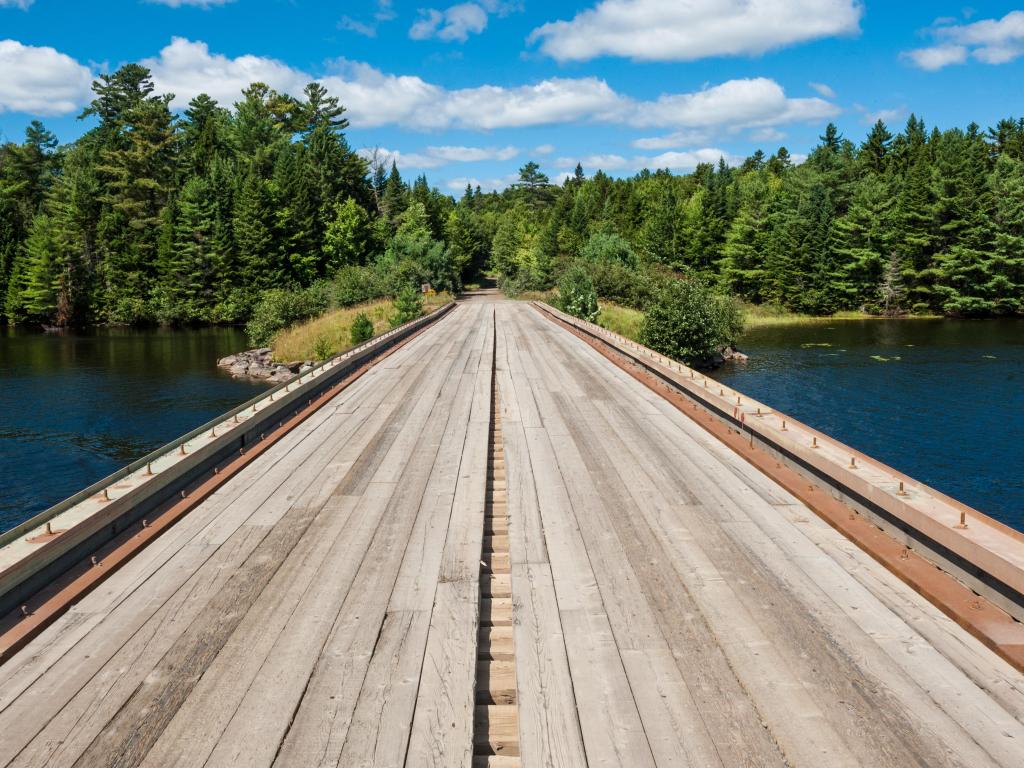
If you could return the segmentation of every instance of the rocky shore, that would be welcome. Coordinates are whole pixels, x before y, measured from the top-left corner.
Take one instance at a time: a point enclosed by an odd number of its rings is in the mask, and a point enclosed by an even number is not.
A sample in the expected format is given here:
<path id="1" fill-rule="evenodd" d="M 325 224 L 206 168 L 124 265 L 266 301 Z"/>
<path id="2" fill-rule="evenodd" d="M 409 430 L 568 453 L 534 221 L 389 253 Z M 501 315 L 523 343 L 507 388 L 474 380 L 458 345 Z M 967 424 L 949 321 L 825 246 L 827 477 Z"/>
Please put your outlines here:
<path id="1" fill-rule="evenodd" d="M 219 359 L 217 363 L 218 367 L 226 369 L 234 378 L 250 378 L 270 381 L 276 383 L 283 383 L 294 379 L 303 371 L 311 367 L 314 361 L 297 361 L 285 363 L 279 363 L 272 360 L 270 348 L 259 348 L 241 352 Z"/>

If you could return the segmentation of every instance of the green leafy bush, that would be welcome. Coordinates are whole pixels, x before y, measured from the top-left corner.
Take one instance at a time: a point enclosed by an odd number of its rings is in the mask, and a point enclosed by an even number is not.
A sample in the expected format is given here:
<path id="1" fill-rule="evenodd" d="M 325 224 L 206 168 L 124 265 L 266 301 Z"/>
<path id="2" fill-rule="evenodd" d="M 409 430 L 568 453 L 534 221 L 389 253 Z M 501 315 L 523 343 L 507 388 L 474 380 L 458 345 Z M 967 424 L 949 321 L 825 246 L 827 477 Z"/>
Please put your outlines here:
<path id="1" fill-rule="evenodd" d="M 738 308 L 732 300 L 713 291 L 708 285 L 696 278 L 666 280 L 647 308 L 641 331 L 641 343 L 667 356 L 695 365 L 707 364 L 719 349 L 732 343 L 742 330 L 742 317 Z"/>
<path id="2" fill-rule="evenodd" d="M 377 271 L 369 267 L 357 266 L 344 266 L 337 272 L 332 282 L 333 303 L 339 307 L 347 307 L 385 297 L 389 293 L 387 280 Z"/>
<path id="3" fill-rule="evenodd" d="M 253 346 L 268 346 L 277 332 L 294 323 L 324 312 L 330 306 L 331 288 L 327 282 L 320 281 L 305 289 L 297 290 L 273 289 L 264 292 L 254 309 L 252 317 L 246 325 L 246 332 Z"/>
<path id="4" fill-rule="evenodd" d="M 357 345 L 369 340 L 374 336 L 374 326 L 372 321 L 369 317 L 366 312 L 360 312 L 354 319 L 351 327 L 350 338 L 352 344 Z"/>
<path id="5" fill-rule="evenodd" d="M 395 299 L 395 312 L 390 320 L 393 328 L 422 316 L 423 302 L 422 295 L 417 289 L 405 285 L 399 292 Z"/>
<path id="6" fill-rule="evenodd" d="M 313 355 L 315 360 L 326 360 L 333 352 L 331 342 L 326 336 L 322 335 L 315 340 L 313 348 Z"/>
<path id="7" fill-rule="evenodd" d="M 567 313 L 591 322 L 596 321 L 599 311 L 596 289 L 587 269 L 579 264 L 574 264 L 564 272 L 558 284 L 561 309 Z"/>
<path id="8" fill-rule="evenodd" d="M 591 262 L 621 265 L 627 267 L 635 267 L 637 259 L 629 242 L 619 235 L 614 233 L 603 233 L 599 232 L 593 234 L 580 253 L 584 259 Z"/>

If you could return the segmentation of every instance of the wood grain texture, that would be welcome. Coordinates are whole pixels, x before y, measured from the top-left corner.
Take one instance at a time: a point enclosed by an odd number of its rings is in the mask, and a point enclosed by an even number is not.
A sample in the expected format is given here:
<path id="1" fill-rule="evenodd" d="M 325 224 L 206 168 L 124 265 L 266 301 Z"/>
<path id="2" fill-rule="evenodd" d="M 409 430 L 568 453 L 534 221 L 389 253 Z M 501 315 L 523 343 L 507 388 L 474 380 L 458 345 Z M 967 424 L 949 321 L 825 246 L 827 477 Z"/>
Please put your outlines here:
<path id="1" fill-rule="evenodd" d="M 0 766 L 550 766 L 995 766 L 1018 768 L 1024 763 L 1024 678 L 764 475 L 597 352 L 521 303 L 476 301 L 459 308 L 357 381 L 192 512 L 0 668 Z M 492 360 L 500 398 L 502 466 L 488 473 Z M 486 526 L 484 512 L 488 483 L 504 497 Z M 497 755 L 473 757 L 474 719 L 487 744 Z M 485 541 L 509 549 L 480 561 Z M 477 694 L 478 673 L 490 686 Z"/>

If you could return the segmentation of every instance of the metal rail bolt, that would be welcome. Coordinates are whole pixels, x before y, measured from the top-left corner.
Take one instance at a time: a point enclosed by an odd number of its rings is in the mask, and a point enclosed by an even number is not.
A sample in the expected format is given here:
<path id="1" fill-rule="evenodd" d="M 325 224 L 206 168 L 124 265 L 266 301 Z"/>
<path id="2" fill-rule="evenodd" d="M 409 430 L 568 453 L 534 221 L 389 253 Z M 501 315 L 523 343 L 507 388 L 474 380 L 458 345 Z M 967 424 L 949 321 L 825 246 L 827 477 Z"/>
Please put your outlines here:
<path id="1" fill-rule="evenodd" d="M 897 493 L 898 496 L 906 496 L 908 495 L 904 488 L 904 482 L 900 480 Z"/>
<path id="2" fill-rule="evenodd" d="M 107 502 L 111 501 L 109 494 L 108 488 L 104 488 L 103 493 L 103 497 L 102 501 Z"/>
<path id="3" fill-rule="evenodd" d="M 851 469 L 856 469 L 857 467 L 855 459 L 855 457 L 851 456 L 849 467 Z"/>
<path id="4" fill-rule="evenodd" d="M 27 605 L 22 605 L 21 608 L 21 613 L 23 618 L 27 618 L 31 615 L 30 611 L 28 609 Z"/>
<path id="5" fill-rule="evenodd" d="M 185 444 L 184 442 L 180 444 L 179 449 L 179 455 L 184 456 L 185 456 L 187 452 L 186 449 Z"/>
<path id="6" fill-rule="evenodd" d="M 816 437 L 812 437 L 812 448 L 818 448 L 817 439 Z"/>
<path id="7" fill-rule="evenodd" d="M 966 512 L 962 511 L 960 513 L 960 522 L 952 527 L 963 530 L 968 528 L 968 525 L 966 521 Z"/>
<path id="8" fill-rule="evenodd" d="M 781 431 L 785 432 L 788 431 L 785 420 L 782 420 L 782 422 Z"/>

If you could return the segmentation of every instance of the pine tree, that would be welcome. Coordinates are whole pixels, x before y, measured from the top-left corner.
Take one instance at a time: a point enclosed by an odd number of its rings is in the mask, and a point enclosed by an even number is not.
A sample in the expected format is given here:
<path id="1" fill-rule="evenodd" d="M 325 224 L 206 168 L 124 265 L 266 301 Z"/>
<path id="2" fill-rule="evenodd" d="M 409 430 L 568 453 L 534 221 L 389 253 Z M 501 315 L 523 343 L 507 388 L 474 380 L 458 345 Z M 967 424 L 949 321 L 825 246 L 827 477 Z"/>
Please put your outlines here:
<path id="1" fill-rule="evenodd" d="M 884 178 L 874 174 L 863 176 L 855 188 L 852 200 L 847 213 L 836 221 L 834 251 L 837 262 L 833 278 L 842 307 L 859 308 L 867 304 L 874 304 L 881 275 L 893 249 L 893 199 L 889 184 Z"/>

